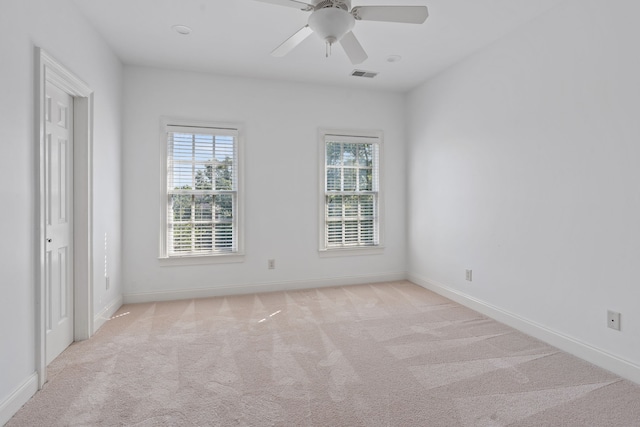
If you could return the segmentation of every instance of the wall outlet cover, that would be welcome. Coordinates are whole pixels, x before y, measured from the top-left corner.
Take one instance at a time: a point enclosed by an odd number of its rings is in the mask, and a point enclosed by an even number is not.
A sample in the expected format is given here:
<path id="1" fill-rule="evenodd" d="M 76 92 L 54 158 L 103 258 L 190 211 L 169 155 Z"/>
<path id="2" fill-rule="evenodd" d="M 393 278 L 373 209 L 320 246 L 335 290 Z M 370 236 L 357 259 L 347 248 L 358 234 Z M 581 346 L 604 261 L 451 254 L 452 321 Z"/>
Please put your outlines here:
<path id="1" fill-rule="evenodd" d="M 472 281 L 472 270 L 470 269 L 466 269 L 465 272 L 465 279 L 468 281 Z"/>
<path id="2" fill-rule="evenodd" d="M 607 326 L 612 329 L 617 330 L 621 330 L 621 314 L 618 312 L 616 312 L 609 310 L 607 312 Z"/>

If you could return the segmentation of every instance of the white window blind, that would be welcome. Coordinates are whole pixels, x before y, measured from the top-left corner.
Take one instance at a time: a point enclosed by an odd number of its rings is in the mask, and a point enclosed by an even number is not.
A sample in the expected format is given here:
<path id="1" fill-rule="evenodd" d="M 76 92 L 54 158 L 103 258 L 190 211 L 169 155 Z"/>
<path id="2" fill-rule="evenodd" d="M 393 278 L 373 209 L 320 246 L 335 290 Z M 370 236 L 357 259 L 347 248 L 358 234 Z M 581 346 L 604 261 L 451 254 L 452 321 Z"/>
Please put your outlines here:
<path id="1" fill-rule="evenodd" d="M 324 249 L 368 247 L 379 245 L 379 172 L 380 138 L 324 134 Z"/>
<path id="2" fill-rule="evenodd" d="M 167 140 L 166 235 L 166 256 L 213 255 L 223 253 L 235 253 L 238 249 L 238 131 L 235 129 L 166 125 Z"/>

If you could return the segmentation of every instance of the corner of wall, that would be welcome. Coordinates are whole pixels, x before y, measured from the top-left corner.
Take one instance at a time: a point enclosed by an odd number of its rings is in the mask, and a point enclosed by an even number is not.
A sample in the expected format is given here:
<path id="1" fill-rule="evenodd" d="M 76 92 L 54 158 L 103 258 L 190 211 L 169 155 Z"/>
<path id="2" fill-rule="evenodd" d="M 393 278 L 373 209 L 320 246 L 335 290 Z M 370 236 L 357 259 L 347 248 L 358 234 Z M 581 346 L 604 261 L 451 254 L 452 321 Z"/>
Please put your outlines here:
<path id="1" fill-rule="evenodd" d="M 559 349 L 602 368 L 640 385 L 640 366 L 616 356 L 602 349 L 590 345 L 532 321 L 470 296 L 442 283 L 409 273 L 408 280 L 420 286 L 432 291 L 515 329 L 540 340 Z"/>

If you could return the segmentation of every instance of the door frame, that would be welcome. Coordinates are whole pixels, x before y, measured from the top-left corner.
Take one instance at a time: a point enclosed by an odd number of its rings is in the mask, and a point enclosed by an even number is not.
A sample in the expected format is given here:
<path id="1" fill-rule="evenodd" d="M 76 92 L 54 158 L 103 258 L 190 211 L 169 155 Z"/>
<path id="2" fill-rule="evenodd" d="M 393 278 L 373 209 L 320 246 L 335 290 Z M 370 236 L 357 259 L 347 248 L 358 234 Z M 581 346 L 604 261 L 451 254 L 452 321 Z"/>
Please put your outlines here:
<path id="1" fill-rule="evenodd" d="M 88 339 L 93 333 L 93 246 L 92 219 L 93 193 L 92 178 L 93 174 L 92 155 L 93 131 L 93 90 L 78 77 L 40 47 L 35 47 L 34 57 L 35 71 L 35 146 L 37 175 L 36 180 L 36 210 L 37 220 L 35 248 L 37 252 L 35 259 L 36 280 L 35 285 L 35 363 L 38 376 L 38 388 L 41 389 L 47 379 L 46 368 L 46 323 L 45 285 L 46 219 L 45 214 L 46 178 L 46 134 L 45 111 L 46 103 L 45 92 L 47 83 L 54 84 L 73 97 L 73 133 L 74 137 L 73 160 L 73 221 L 72 228 L 74 252 L 73 256 L 74 328 L 74 341 Z"/>

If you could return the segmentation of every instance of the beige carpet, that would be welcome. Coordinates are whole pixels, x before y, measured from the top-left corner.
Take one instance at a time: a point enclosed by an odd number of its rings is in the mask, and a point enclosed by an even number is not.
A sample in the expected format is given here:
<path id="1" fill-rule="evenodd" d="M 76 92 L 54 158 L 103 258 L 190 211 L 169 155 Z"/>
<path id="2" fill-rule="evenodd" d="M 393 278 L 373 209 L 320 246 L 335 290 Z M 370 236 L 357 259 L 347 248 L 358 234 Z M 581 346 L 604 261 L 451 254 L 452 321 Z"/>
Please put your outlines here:
<path id="1" fill-rule="evenodd" d="M 640 426 L 640 387 L 408 282 L 391 283 L 124 306 L 91 340 L 74 344 L 50 365 L 50 382 L 8 422 L 8 426 L 108 425 L 163 426 L 619 426 Z"/>

